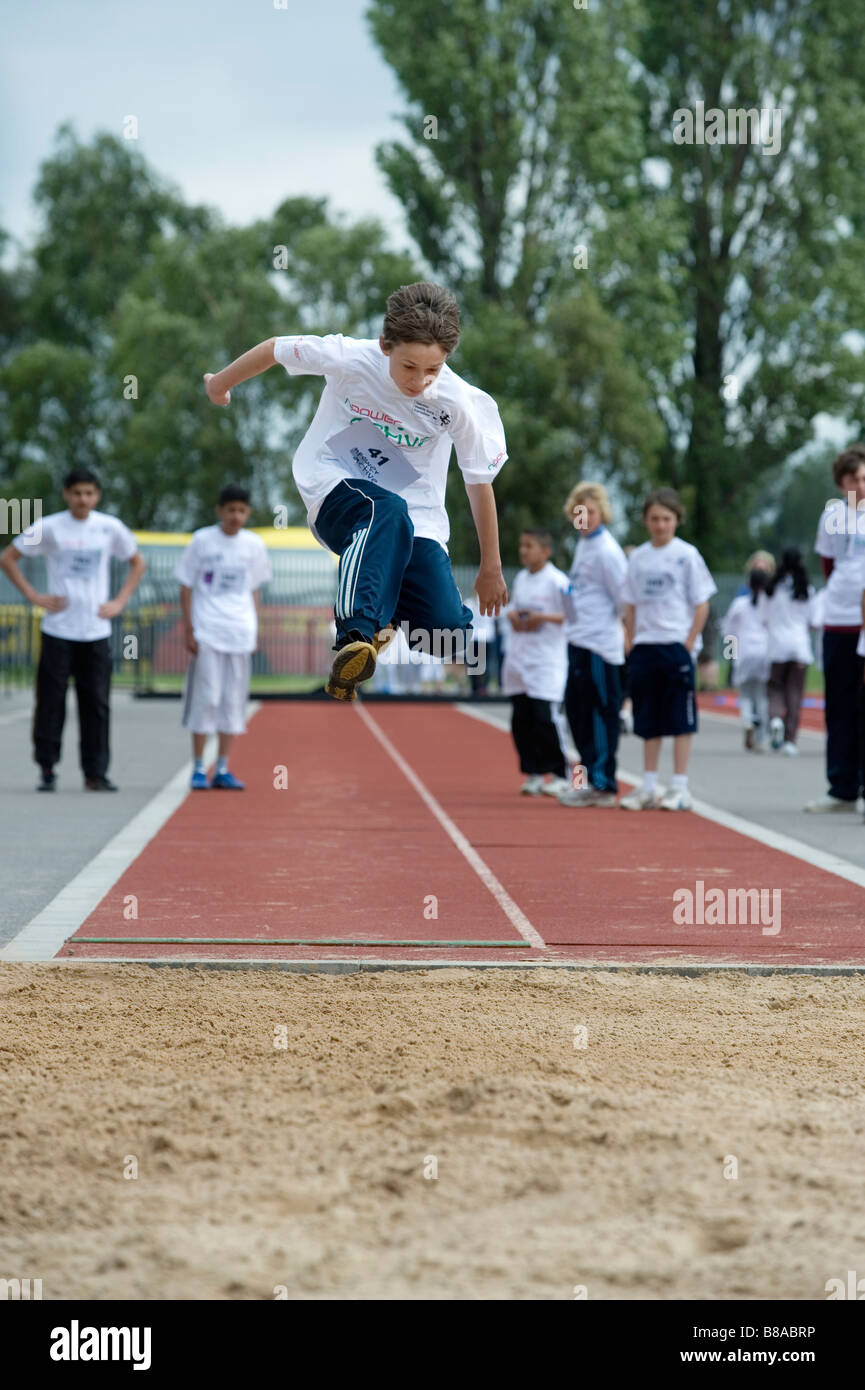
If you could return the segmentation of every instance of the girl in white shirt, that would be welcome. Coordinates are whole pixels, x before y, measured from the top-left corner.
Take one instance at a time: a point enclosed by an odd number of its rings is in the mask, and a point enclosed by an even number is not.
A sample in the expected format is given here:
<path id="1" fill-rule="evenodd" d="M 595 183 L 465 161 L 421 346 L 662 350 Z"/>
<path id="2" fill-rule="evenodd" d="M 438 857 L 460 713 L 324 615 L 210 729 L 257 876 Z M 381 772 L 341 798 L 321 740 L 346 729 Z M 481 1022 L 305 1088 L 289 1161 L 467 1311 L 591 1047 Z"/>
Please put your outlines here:
<path id="1" fill-rule="evenodd" d="M 814 587 L 809 582 L 800 551 L 792 546 L 784 550 L 777 571 L 766 587 L 765 602 L 768 628 L 770 673 L 768 690 L 771 744 L 788 756 L 795 756 L 802 697 L 806 673 L 812 658 L 810 629 L 818 626 Z"/>
<path id="2" fill-rule="evenodd" d="M 769 676 L 769 642 L 764 591 L 775 569 L 774 559 L 768 552 L 758 551 L 749 558 L 744 569 L 749 591 L 734 598 L 723 620 L 724 643 L 731 639 L 735 642 L 733 662 L 733 686 L 738 689 L 740 710 L 744 731 L 745 748 L 756 753 L 766 753 L 769 741 L 769 717 L 767 684 Z"/>

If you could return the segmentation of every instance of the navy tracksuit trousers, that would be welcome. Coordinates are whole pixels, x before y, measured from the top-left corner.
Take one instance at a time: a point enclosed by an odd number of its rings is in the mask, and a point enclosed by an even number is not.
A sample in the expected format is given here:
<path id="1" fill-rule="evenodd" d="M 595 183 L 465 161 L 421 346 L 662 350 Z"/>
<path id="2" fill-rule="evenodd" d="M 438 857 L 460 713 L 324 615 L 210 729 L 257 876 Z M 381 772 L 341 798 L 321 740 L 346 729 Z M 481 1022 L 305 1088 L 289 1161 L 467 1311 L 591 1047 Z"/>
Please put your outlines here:
<path id="1" fill-rule="evenodd" d="M 565 694 L 565 708 L 572 735 L 582 763 L 587 769 L 590 785 L 600 791 L 616 793 L 616 757 L 619 734 L 619 714 L 621 702 L 620 667 L 607 663 L 596 653 L 568 643 L 569 672 Z"/>
<path id="2" fill-rule="evenodd" d="M 338 641 L 354 630 L 369 639 L 390 623 L 409 625 L 408 637 L 411 648 L 441 654 L 434 632 L 453 634 L 446 654 L 458 659 L 466 631 L 471 627 L 472 611 L 462 602 L 445 549 L 435 540 L 417 537 L 403 497 L 365 480 L 345 479 L 327 495 L 317 515 L 314 527 L 328 547 L 340 556 L 335 614 Z"/>
<path id="3" fill-rule="evenodd" d="M 826 629 L 823 634 L 823 661 L 825 686 L 826 764 L 830 795 L 840 800 L 855 801 L 865 786 L 865 690 L 863 686 L 863 659 L 855 654 L 859 634 Z"/>

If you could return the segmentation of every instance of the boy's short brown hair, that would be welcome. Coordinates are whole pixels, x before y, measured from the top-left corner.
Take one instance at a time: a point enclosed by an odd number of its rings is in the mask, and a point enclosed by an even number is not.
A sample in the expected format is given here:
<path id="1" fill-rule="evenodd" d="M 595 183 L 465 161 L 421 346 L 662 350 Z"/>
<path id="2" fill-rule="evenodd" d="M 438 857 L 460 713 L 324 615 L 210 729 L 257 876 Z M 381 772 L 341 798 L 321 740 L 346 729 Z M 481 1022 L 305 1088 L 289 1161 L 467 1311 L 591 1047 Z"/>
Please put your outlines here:
<path id="1" fill-rule="evenodd" d="M 649 509 L 655 505 L 661 506 L 675 513 L 679 525 L 685 520 L 685 509 L 676 491 L 668 487 L 661 487 L 651 492 L 643 504 L 642 517 L 645 518 Z"/>
<path id="2" fill-rule="evenodd" d="M 400 343 L 415 342 L 440 345 L 448 356 L 457 348 L 460 337 L 460 312 L 456 299 L 446 288 L 430 282 L 417 282 L 401 287 L 390 295 L 387 301 L 382 337 L 388 348 Z"/>
<path id="3" fill-rule="evenodd" d="M 840 487 L 842 477 L 848 474 L 855 474 L 859 467 L 865 464 L 865 443 L 856 443 L 843 450 L 835 459 L 832 466 L 833 478 L 836 486 Z"/>
<path id="4" fill-rule="evenodd" d="M 541 547 L 552 551 L 554 548 L 554 539 L 552 534 L 547 528 L 525 527 L 520 532 L 520 538 L 525 535 L 531 536 L 539 543 Z"/>

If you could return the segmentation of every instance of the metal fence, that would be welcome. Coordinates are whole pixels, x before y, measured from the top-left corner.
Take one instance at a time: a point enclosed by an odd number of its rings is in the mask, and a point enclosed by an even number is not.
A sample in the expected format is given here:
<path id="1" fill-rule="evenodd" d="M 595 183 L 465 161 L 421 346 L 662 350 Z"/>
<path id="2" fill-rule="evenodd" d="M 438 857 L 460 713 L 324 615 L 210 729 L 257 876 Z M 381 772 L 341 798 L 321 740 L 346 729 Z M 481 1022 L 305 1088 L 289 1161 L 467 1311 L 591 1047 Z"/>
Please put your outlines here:
<path id="1" fill-rule="evenodd" d="M 320 687 L 330 667 L 334 637 L 333 614 L 337 574 L 334 558 L 326 551 L 270 550 L 273 578 L 262 590 L 259 646 L 253 658 L 252 693 L 293 694 Z M 124 614 L 112 624 L 112 653 L 115 683 L 141 694 L 172 694 L 180 691 L 188 662 L 179 602 L 179 587 L 173 573 L 180 553 L 176 547 L 146 548 L 147 572 Z M 11 584 L 0 573 L 0 690 L 31 684 L 38 659 L 41 613 L 27 605 Z M 719 591 L 712 604 L 712 621 L 706 635 L 706 657 L 721 659 L 720 620 L 742 583 L 740 575 L 715 575 Z M 448 668 L 436 681 L 419 679 L 412 683 L 443 693 L 468 693 L 470 686 L 464 672 Z M 21 562 L 31 583 L 41 592 L 46 584 L 44 561 L 38 556 Z M 455 578 L 463 596 L 470 594 L 477 570 L 472 566 L 454 566 Z M 112 593 L 120 587 L 126 566 L 113 562 Z M 384 674 L 377 687 L 385 691 L 400 686 Z M 490 694 L 497 690 L 496 661 L 491 661 Z M 504 572 L 510 586 L 515 569 Z"/>

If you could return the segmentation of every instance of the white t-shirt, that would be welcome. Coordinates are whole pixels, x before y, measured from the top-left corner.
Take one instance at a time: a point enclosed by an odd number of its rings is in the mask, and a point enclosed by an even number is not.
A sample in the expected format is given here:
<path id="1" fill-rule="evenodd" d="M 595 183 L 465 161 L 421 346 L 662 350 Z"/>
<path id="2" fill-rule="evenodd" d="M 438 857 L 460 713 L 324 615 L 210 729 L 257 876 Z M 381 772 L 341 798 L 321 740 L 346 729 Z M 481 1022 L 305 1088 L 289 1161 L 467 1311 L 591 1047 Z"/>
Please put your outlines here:
<path id="1" fill-rule="evenodd" d="M 497 635 L 497 626 L 496 617 L 491 614 L 480 614 L 480 602 L 477 594 L 473 592 L 464 602 L 471 611 L 472 615 L 472 634 L 475 642 L 484 643 L 494 643 Z"/>
<path id="2" fill-rule="evenodd" d="M 502 690 L 505 695 L 527 694 L 535 698 L 556 701 L 562 701 L 567 678 L 567 644 L 561 623 L 544 623 L 534 632 L 517 632 L 506 618 L 510 630 L 502 674 Z M 569 577 L 549 561 L 535 574 L 523 568 L 515 577 L 508 606 L 504 612 L 524 610 L 549 613 L 564 613 L 570 588 Z"/>
<path id="3" fill-rule="evenodd" d="M 371 422 L 394 447 L 398 448 L 420 476 L 401 492 L 407 504 L 416 536 L 436 539 L 446 550 L 450 527 L 445 508 L 445 488 L 452 445 L 456 447 L 457 461 L 467 484 L 491 483 L 507 458 L 504 430 L 495 401 L 444 365 L 434 383 L 418 398 L 404 395 L 390 376 L 388 357 L 383 353 L 377 339 L 361 340 L 337 334 L 320 337 L 308 335 L 278 337 L 273 354 L 289 374 L 323 374 L 327 381 L 314 418 L 293 459 L 293 476 L 308 510 L 309 526 L 318 540 L 314 522 L 324 498 L 344 478 L 351 476 L 345 464 L 328 449 L 328 441 L 358 419 Z"/>
<path id="4" fill-rule="evenodd" d="M 257 616 L 252 593 L 271 578 L 271 572 L 266 547 L 259 536 L 244 530 L 231 537 L 218 524 L 199 529 L 194 533 L 175 570 L 175 576 L 181 584 L 192 590 L 192 619 L 195 639 L 220 652 L 254 652 L 257 639 Z"/>
<path id="5" fill-rule="evenodd" d="M 818 554 L 834 560 L 834 567 L 825 587 L 824 626 L 829 627 L 860 627 L 862 622 L 862 592 L 865 585 L 865 510 L 856 510 L 839 498 L 832 502 L 822 513 L 818 526 L 815 549 Z"/>
<path id="6" fill-rule="evenodd" d="M 769 637 L 765 594 L 758 594 L 756 605 L 750 592 L 734 599 L 722 621 L 723 640 L 733 637 L 736 641 L 733 672 L 733 684 L 738 687 L 747 680 L 767 681 L 769 674 Z"/>
<path id="7" fill-rule="evenodd" d="M 627 559 L 619 544 L 603 524 L 590 535 L 579 537 L 570 571 L 571 591 L 568 608 L 569 617 L 565 625 L 565 638 L 570 644 L 595 652 L 607 663 L 621 665 L 624 661 L 624 632 L 619 617 L 620 610 L 619 595 L 627 569 Z"/>
<path id="8" fill-rule="evenodd" d="M 651 643 L 666 644 L 685 641 L 691 628 L 695 608 L 718 592 L 700 552 L 692 545 L 675 536 L 667 545 L 658 548 L 647 541 L 631 553 L 620 596 L 621 603 L 635 605 L 634 645 Z"/>
<path id="9" fill-rule="evenodd" d="M 769 663 L 796 662 L 810 664 L 813 659 L 809 629 L 821 626 L 816 609 L 815 587 L 808 585 L 808 598 L 799 600 L 793 599 L 793 579 L 788 574 L 771 596 L 764 596 L 769 638 Z"/>
<path id="10" fill-rule="evenodd" d="M 94 509 L 84 521 L 76 520 L 69 510 L 48 515 L 27 528 L 13 543 L 23 556 L 45 555 L 48 594 L 66 596 L 67 607 L 56 613 L 45 612 L 41 621 L 42 632 L 54 637 L 77 641 L 96 641 L 111 636 L 111 620 L 97 616 L 99 607 L 109 599 L 111 556 L 128 561 L 137 553 L 138 547 L 134 535 L 119 519 Z"/>

